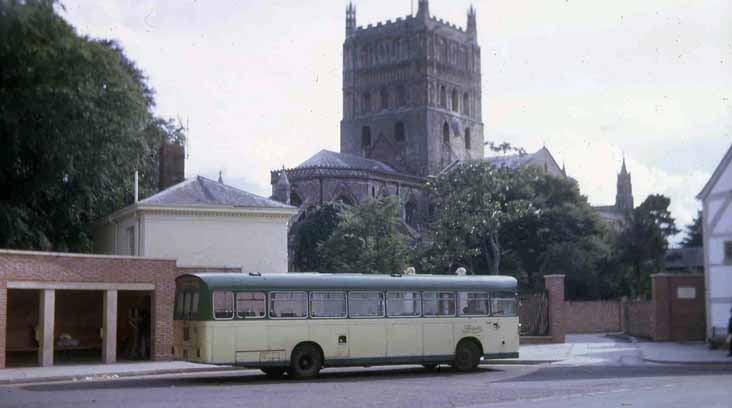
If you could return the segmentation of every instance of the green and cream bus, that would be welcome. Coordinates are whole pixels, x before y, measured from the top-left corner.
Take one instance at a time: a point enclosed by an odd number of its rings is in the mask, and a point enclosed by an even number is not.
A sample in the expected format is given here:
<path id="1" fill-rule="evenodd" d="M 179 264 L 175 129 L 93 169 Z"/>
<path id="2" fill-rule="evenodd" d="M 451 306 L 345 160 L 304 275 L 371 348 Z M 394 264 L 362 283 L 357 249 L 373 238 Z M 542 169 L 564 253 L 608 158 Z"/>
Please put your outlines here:
<path id="1" fill-rule="evenodd" d="M 428 368 L 447 363 L 462 371 L 475 369 L 482 359 L 518 358 L 519 339 L 517 280 L 502 276 L 370 275 L 304 273 L 261 275 L 257 274 L 201 274 L 182 275 L 176 282 L 174 353 L 177 358 L 194 362 L 259 368 L 270 376 L 279 376 L 286 372 L 293 377 L 315 377 L 323 367 L 401 364 L 420 364 Z"/>

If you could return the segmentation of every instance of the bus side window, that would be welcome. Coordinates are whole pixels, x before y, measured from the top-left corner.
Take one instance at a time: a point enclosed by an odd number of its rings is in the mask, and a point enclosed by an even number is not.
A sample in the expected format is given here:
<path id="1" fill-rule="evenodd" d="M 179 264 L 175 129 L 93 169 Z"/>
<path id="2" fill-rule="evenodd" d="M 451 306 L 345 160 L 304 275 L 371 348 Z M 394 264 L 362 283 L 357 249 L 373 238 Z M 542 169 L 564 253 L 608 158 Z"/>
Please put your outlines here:
<path id="1" fill-rule="evenodd" d="M 232 292 L 214 292 L 213 296 L 214 312 L 214 319 L 228 320 L 233 319 L 234 315 L 234 297 Z"/>
<path id="2" fill-rule="evenodd" d="M 346 292 L 310 292 L 310 299 L 311 317 L 316 318 L 344 318 L 347 316 L 346 303 Z"/>
<path id="3" fill-rule="evenodd" d="M 384 296 L 383 292 L 349 292 L 348 296 L 349 308 L 349 315 L 352 317 L 384 317 Z"/>
<path id="4" fill-rule="evenodd" d="M 501 316 L 508 317 L 517 315 L 517 298 L 515 293 L 509 292 L 498 292 L 493 294 L 492 299 L 492 315 L 497 316 Z"/>
<path id="5" fill-rule="evenodd" d="M 300 319 L 307 318 L 308 314 L 308 300 L 307 292 L 301 291 L 283 292 L 270 292 L 269 296 L 270 300 L 270 317 L 282 319 L 285 318 L 295 318 Z"/>
<path id="6" fill-rule="evenodd" d="M 405 291 L 387 292 L 387 312 L 389 317 L 417 317 L 421 315 L 421 297 L 419 292 Z"/>
<path id="7" fill-rule="evenodd" d="M 465 316 L 487 316 L 490 312 L 490 295 L 486 292 L 459 292 L 459 305 L 458 310 L 460 311 L 460 315 Z"/>
<path id="8" fill-rule="evenodd" d="M 451 292 L 423 292 L 423 315 L 426 317 L 442 317 L 455 316 L 455 293 Z"/>
<path id="9" fill-rule="evenodd" d="M 262 292 L 251 293 L 245 292 L 239 292 L 237 295 L 237 314 L 238 318 L 257 319 L 261 319 L 265 317 L 266 311 L 266 295 Z"/>

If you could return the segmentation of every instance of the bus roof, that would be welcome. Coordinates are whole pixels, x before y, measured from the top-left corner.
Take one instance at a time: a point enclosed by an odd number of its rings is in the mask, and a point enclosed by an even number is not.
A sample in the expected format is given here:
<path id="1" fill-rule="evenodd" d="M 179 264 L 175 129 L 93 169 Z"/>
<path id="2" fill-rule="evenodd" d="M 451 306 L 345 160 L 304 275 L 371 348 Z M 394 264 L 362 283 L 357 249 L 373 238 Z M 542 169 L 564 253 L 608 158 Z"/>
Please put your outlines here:
<path id="1" fill-rule="evenodd" d="M 240 273 L 195 273 L 181 276 L 177 279 L 194 277 L 201 281 L 210 290 L 214 290 L 291 289 L 321 289 L 332 290 L 339 289 L 362 290 L 435 290 L 439 289 L 450 290 L 498 290 L 517 291 L 517 279 L 507 276 L 466 276 L 444 275 L 393 275 L 344 274 L 302 273 L 265 274 L 260 275 Z"/>

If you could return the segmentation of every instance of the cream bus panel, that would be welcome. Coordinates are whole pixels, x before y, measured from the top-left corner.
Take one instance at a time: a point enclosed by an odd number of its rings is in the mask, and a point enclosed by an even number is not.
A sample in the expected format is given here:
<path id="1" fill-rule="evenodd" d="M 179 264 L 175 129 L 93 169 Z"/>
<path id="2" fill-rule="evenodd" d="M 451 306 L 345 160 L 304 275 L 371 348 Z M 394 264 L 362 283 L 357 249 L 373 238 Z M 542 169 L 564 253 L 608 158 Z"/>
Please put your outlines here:
<path id="1" fill-rule="evenodd" d="M 369 322 L 361 320 L 353 320 L 349 329 L 350 358 L 371 357 L 384 357 L 386 354 L 386 327 L 384 319 L 377 322 Z"/>
<path id="2" fill-rule="evenodd" d="M 334 358 L 349 358 L 349 339 L 347 326 L 343 324 L 325 325 L 322 323 L 310 325 L 310 339 L 322 347 L 325 359 Z"/>
<path id="3" fill-rule="evenodd" d="M 455 341 L 453 331 L 453 323 L 445 321 L 444 323 L 423 323 L 424 355 L 451 355 L 454 353 Z"/>
<path id="4" fill-rule="evenodd" d="M 423 352 L 422 341 L 422 325 L 414 321 L 396 321 L 389 325 L 386 357 L 405 356 L 422 356 Z"/>
<path id="5" fill-rule="evenodd" d="M 261 323 L 254 326 L 246 322 L 237 324 L 236 331 L 236 351 L 256 351 L 269 349 L 267 335 L 267 331 L 263 329 Z"/>

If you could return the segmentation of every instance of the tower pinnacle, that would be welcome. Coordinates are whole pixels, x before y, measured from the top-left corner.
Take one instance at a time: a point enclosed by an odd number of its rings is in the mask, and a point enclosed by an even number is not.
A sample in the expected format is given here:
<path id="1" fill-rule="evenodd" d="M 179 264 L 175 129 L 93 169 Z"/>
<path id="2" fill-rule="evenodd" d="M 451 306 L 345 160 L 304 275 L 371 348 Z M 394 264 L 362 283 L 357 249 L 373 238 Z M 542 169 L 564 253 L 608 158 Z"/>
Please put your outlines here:
<path id="1" fill-rule="evenodd" d="M 351 1 L 347 7 L 346 12 L 346 38 L 351 37 L 355 32 L 357 28 L 356 21 L 356 8 Z"/>
<path id="2" fill-rule="evenodd" d="M 424 20 L 428 20 L 430 17 L 429 4 L 428 0 L 419 0 L 418 10 L 417 14 L 417 18 Z"/>
<path id="3" fill-rule="evenodd" d="M 467 32 L 471 37 L 475 41 L 477 41 L 477 16 L 476 11 L 472 3 L 468 11 Z"/>

